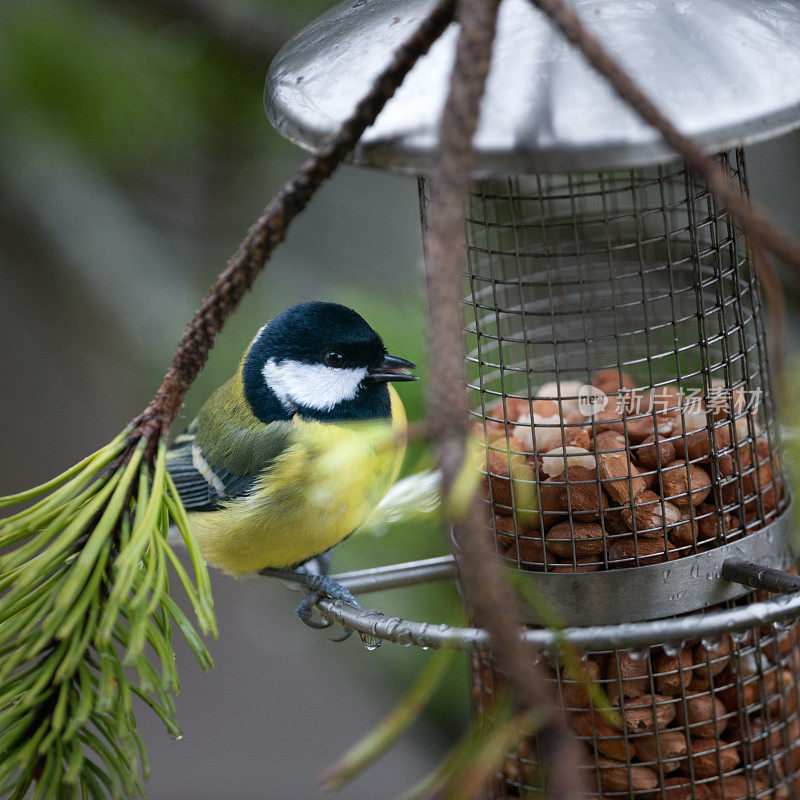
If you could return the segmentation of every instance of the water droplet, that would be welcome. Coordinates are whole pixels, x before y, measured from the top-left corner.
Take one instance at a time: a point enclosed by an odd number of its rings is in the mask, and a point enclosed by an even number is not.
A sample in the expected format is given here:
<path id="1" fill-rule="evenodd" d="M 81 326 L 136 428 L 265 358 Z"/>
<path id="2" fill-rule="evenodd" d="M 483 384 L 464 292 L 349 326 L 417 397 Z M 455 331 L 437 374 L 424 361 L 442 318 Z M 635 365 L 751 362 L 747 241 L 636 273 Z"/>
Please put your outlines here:
<path id="1" fill-rule="evenodd" d="M 171 738 L 175 741 L 180 741 L 184 739 L 183 734 L 170 734 Z"/>
<path id="2" fill-rule="evenodd" d="M 648 657 L 649 652 L 649 648 L 646 647 L 642 648 L 632 648 L 627 650 L 626 652 L 629 658 L 633 660 L 643 660 Z"/>
<path id="3" fill-rule="evenodd" d="M 427 645 L 422 645 L 421 648 L 424 651 L 426 651 L 430 649 L 431 648 Z"/>
<path id="4" fill-rule="evenodd" d="M 366 649 L 370 651 L 373 651 L 379 648 L 381 644 L 381 639 L 375 636 L 368 634 L 361 633 L 360 637 Z"/>
<path id="5" fill-rule="evenodd" d="M 669 643 L 665 643 L 662 645 L 662 649 L 665 655 L 669 657 L 674 657 L 678 656 L 681 652 L 683 648 L 684 644 L 683 642 L 673 642 Z"/>
<path id="6" fill-rule="evenodd" d="M 540 663 L 542 658 L 542 652 L 539 650 L 535 650 L 533 653 L 532 658 L 533 664 L 536 665 Z"/>
<path id="7" fill-rule="evenodd" d="M 557 669 L 560 662 L 560 649 L 556 646 L 545 649 L 544 656 L 546 661 L 552 669 Z"/>
<path id="8" fill-rule="evenodd" d="M 722 643 L 721 639 L 718 637 L 713 637 L 709 636 L 711 637 L 706 637 L 701 640 L 703 647 L 708 651 L 713 651 L 717 650 L 721 647 Z"/>
<path id="9" fill-rule="evenodd" d="M 772 624 L 775 631 L 779 633 L 785 633 L 791 630 L 794 625 L 794 619 L 782 619 L 780 620 L 775 620 Z"/>

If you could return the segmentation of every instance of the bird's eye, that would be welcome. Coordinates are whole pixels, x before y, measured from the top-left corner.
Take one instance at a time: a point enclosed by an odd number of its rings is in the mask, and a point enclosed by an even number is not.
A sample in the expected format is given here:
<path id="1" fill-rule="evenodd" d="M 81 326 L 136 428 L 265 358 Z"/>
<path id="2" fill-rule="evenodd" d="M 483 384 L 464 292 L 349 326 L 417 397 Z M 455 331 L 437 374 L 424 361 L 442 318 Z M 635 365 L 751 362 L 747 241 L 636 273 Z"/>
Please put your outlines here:
<path id="1" fill-rule="evenodd" d="M 335 352 L 329 352 L 324 356 L 324 361 L 327 366 L 336 368 L 342 366 L 344 362 L 344 356 L 339 353 Z"/>

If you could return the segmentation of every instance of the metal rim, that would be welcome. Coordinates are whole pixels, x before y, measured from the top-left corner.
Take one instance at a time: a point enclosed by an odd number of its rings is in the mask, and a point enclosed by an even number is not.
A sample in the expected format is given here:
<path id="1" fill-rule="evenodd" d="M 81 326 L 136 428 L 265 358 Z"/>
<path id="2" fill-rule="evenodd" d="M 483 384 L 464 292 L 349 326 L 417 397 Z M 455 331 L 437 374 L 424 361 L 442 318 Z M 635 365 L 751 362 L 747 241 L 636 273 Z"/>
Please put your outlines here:
<path id="1" fill-rule="evenodd" d="M 672 619 L 579 628 L 571 627 L 561 631 L 546 629 L 525 629 L 521 635 L 524 640 L 544 651 L 559 650 L 566 642 L 583 650 L 635 649 L 665 644 L 679 644 L 690 640 L 718 637 L 725 634 L 800 616 L 800 593 L 777 596 L 773 599 L 735 608 L 702 614 L 696 613 Z M 409 620 L 388 616 L 377 610 L 361 610 L 338 601 L 322 600 L 319 605 L 327 618 L 363 635 L 400 644 L 436 649 L 455 649 L 471 652 L 491 649 L 491 640 L 484 628 L 458 627 Z"/>
<path id="2" fill-rule="evenodd" d="M 797 83 L 798 58 L 792 43 L 800 26 L 796 7 L 759 0 L 705 0 L 701 3 L 644 5 L 633 0 L 590 0 L 580 10 L 604 44 L 620 58 L 681 129 L 712 151 L 775 137 L 800 125 Z M 523 0 L 503 2 L 492 68 L 476 140 L 476 175 L 584 170 L 661 163 L 675 156 L 658 135 L 628 108 L 582 58 L 564 43 L 543 17 Z M 409 28 L 431 8 L 431 0 L 373 0 L 367 3 L 341 3 L 291 39 L 276 56 L 268 72 L 264 97 L 266 115 L 281 135 L 307 149 L 315 149 L 336 129 Z M 400 172 L 426 173 L 435 165 L 439 113 L 445 97 L 456 34 L 454 25 L 419 63 L 350 156 L 353 163 Z"/>
<path id="3" fill-rule="evenodd" d="M 722 565 L 727 558 L 739 558 L 784 569 L 792 563 L 796 546 L 792 536 L 792 505 L 776 519 L 763 528 L 733 542 L 696 555 L 686 556 L 664 563 L 591 573 L 554 573 L 526 572 L 526 577 L 533 582 L 565 624 L 580 626 L 642 621 L 687 613 L 740 597 L 748 592 L 750 588 L 722 579 Z"/>

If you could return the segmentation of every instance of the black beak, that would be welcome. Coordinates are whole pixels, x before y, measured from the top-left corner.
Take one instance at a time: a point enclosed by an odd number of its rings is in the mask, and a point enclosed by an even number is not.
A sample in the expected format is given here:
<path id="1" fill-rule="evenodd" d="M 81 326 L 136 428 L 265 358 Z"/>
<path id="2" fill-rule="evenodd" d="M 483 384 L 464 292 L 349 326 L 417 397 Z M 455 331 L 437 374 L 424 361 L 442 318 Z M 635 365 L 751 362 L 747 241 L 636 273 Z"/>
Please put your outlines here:
<path id="1" fill-rule="evenodd" d="M 409 381 L 418 380 L 417 376 L 411 374 L 408 370 L 417 367 L 414 363 L 400 357 L 389 355 L 385 355 L 382 362 L 376 367 L 368 369 L 368 378 L 377 381 L 387 382 L 388 381 Z"/>

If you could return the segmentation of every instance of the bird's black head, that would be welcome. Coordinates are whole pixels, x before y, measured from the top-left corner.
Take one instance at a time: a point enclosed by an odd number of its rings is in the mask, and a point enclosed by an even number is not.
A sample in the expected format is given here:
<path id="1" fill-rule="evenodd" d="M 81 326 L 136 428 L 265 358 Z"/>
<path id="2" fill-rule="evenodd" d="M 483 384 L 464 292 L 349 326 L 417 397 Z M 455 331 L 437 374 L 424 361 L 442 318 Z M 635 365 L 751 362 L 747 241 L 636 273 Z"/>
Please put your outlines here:
<path id="1" fill-rule="evenodd" d="M 406 370 L 414 365 L 404 359 L 388 355 L 380 337 L 362 317 L 353 310 L 338 304 L 316 301 L 297 305 L 284 311 L 261 329 L 247 351 L 243 366 L 244 393 L 255 415 L 264 422 L 290 418 L 295 415 L 326 421 L 389 418 L 390 400 L 386 382 L 416 379 Z"/>

